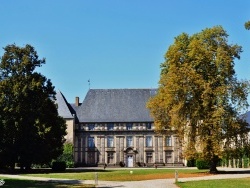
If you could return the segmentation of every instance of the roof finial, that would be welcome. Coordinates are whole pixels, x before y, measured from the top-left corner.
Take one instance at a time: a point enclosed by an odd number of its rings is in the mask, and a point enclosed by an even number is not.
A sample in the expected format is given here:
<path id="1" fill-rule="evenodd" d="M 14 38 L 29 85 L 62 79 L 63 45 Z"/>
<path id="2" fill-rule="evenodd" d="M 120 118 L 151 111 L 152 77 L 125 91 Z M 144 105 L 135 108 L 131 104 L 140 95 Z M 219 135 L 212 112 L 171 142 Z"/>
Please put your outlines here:
<path id="1" fill-rule="evenodd" d="M 90 79 L 88 79 L 88 80 L 89 90 L 90 88 Z"/>

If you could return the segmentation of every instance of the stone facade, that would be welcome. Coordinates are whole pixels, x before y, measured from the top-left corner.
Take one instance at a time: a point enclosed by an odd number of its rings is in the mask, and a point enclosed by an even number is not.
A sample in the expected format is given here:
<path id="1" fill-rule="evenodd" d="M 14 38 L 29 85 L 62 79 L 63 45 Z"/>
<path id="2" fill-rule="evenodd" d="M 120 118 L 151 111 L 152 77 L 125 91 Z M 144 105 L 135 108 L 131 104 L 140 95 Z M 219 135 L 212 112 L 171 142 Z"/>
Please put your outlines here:
<path id="1" fill-rule="evenodd" d="M 155 132 L 155 128 L 152 120 L 146 107 L 146 103 L 155 91 L 151 89 L 123 89 L 119 90 L 90 90 L 82 103 L 79 103 L 79 98 L 76 98 L 76 104 L 69 104 L 60 92 L 57 95 L 57 99 L 65 99 L 59 100 L 58 107 L 61 116 L 65 118 L 67 124 L 67 130 L 68 134 L 66 137 L 67 141 L 73 143 L 74 147 L 74 155 L 75 163 L 79 166 L 124 166 L 128 167 L 162 165 L 183 165 L 182 153 L 182 149 L 179 144 L 178 139 L 174 134 L 168 135 L 160 135 Z M 62 115 L 68 114 L 67 111 L 71 113 L 72 118 L 66 118 Z M 62 106 L 69 109 L 61 109 Z"/>

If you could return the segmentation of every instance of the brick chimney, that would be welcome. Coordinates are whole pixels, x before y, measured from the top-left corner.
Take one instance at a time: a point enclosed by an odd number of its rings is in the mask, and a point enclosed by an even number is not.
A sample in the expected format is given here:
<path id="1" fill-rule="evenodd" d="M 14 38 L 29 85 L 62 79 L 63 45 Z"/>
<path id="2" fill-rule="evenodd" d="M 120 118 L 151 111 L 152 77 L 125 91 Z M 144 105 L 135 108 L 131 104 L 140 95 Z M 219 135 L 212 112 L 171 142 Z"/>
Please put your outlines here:
<path id="1" fill-rule="evenodd" d="M 75 100 L 75 105 L 78 106 L 79 106 L 79 97 L 76 97 Z"/>

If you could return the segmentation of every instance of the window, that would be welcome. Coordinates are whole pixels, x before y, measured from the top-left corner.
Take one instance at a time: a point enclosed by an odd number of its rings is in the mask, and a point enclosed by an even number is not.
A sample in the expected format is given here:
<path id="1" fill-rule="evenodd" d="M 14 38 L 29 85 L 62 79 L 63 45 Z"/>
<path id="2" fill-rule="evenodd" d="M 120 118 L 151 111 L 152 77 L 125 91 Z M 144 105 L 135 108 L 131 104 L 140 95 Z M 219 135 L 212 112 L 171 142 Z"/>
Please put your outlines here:
<path id="1" fill-rule="evenodd" d="M 167 136 L 166 139 L 166 146 L 172 146 L 172 143 L 171 136 Z"/>
<path id="2" fill-rule="evenodd" d="M 114 147 L 114 137 L 110 136 L 108 136 L 107 139 L 107 147 Z"/>
<path id="3" fill-rule="evenodd" d="M 114 130 L 114 124 L 112 123 L 108 123 L 107 126 L 107 130 Z"/>
<path id="4" fill-rule="evenodd" d="M 152 147 L 152 136 L 146 136 L 146 147 Z"/>
<path id="5" fill-rule="evenodd" d="M 88 147 L 91 148 L 95 147 L 94 138 L 95 137 L 88 137 Z"/>
<path id="6" fill-rule="evenodd" d="M 110 163 L 114 163 L 114 156 L 113 152 L 108 152 L 107 156 L 108 154 L 108 159 L 107 163 L 110 164 Z"/>
<path id="7" fill-rule="evenodd" d="M 166 163 L 172 163 L 173 162 L 172 159 L 172 152 L 166 152 Z"/>
<path id="8" fill-rule="evenodd" d="M 88 130 L 94 130 L 95 126 L 95 124 L 88 124 Z"/>
<path id="9" fill-rule="evenodd" d="M 127 136 L 127 147 L 132 147 L 133 145 L 133 137 L 131 136 Z"/>
<path id="10" fill-rule="evenodd" d="M 131 123 L 127 123 L 126 126 L 127 130 L 132 130 L 132 128 L 133 124 Z"/>
<path id="11" fill-rule="evenodd" d="M 150 123 L 146 123 L 146 127 L 148 130 L 152 129 L 152 124 Z"/>
<path id="12" fill-rule="evenodd" d="M 153 163 L 153 159 L 152 152 L 147 152 L 146 155 L 146 163 Z"/>

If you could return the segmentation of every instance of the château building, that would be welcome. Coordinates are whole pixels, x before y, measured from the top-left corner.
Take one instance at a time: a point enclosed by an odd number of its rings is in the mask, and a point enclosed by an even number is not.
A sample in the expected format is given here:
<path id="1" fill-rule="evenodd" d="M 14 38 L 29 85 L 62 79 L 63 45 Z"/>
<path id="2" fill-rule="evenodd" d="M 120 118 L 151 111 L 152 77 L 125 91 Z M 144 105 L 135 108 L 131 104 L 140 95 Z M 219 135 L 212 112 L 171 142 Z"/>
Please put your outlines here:
<path id="1" fill-rule="evenodd" d="M 61 92 L 57 92 L 56 99 L 57 97 L 58 113 L 66 120 L 67 128 L 67 133 L 66 140 L 74 145 L 74 157 L 75 163 L 79 166 L 99 166 L 103 165 L 114 166 L 124 166 L 128 167 L 160 165 L 183 165 L 182 150 L 177 138 L 174 134 L 168 135 L 160 135 L 155 132 L 154 122 L 150 115 L 149 111 L 146 107 L 147 101 L 156 94 L 157 89 L 90 89 L 82 103 L 79 102 L 79 98 L 77 96 L 74 104 L 69 103 Z"/>

